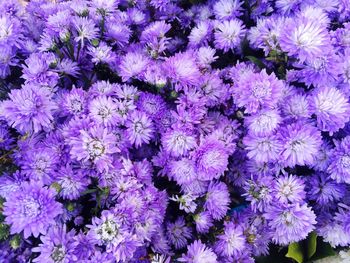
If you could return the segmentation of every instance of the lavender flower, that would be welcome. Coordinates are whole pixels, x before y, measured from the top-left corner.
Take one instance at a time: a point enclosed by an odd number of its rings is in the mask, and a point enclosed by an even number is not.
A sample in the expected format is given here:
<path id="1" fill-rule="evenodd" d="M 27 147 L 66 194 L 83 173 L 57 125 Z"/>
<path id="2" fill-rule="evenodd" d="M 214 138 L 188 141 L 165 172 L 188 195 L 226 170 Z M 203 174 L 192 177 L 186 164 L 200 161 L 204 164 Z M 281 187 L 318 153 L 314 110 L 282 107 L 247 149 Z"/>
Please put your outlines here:
<path id="1" fill-rule="evenodd" d="M 207 211 L 208 211 L 212 218 L 218 220 L 224 217 L 229 208 L 230 201 L 228 189 L 226 184 L 221 182 L 211 182 L 209 186 L 207 191 L 206 198 L 204 206 Z"/>
<path id="2" fill-rule="evenodd" d="M 345 137 L 344 139 L 340 141 L 336 141 L 336 147 L 332 150 L 330 158 L 331 158 L 331 162 L 327 170 L 330 174 L 330 177 L 338 182 L 341 182 L 350 183 L 350 157 L 349 153 L 350 141 L 350 137 Z"/>
<path id="3" fill-rule="evenodd" d="M 175 247 L 176 249 L 180 249 L 185 247 L 187 244 L 187 239 L 190 239 L 192 236 L 190 228 L 185 225 L 185 222 L 183 217 L 179 217 L 174 223 L 170 223 L 170 221 L 167 225 L 167 236 L 170 241 Z"/>
<path id="4" fill-rule="evenodd" d="M 188 246 L 188 250 L 187 254 L 183 254 L 181 258 L 179 260 L 180 262 L 197 263 L 201 263 L 199 262 L 206 263 L 214 263 L 218 262 L 216 254 L 212 251 L 212 249 L 205 246 L 200 240 L 196 240 L 192 244 Z"/>
<path id="5" fill-rule="evenodd" d="M 55 218 L 62 213 L 62 205 L 55 201 L 55 194 L 54 190 L 44 187 L 40 184 L 36 183 L 23 183 L 21 186 L 21 191 L 11 193 L 4 204 L 4 209 L 3 213 L 5 216 L 5 222 L 11 225 L 11 233 L 14 234 L 23 232 L 24 238 L 27 238 L 32 235 L 37 238 L 41 234 L 45 234 L 49 227 L 55 224 Z"/>
<path id="6" fill-rule="evenodd" d="M 126 124 L 127 128 L 129 141 L 137 147 L 140 147 L 142 143 L 149 143 L 149 142 L 152 138 L 154 131 L 153 124 L 152 122 L 144 112 L 136 111 L 134 112 L 133 112 L 128 121 Z"/>
<path id="7" fill-rule="evenodd" d="M 44 129 L 49 129 L 52 127 L 53 117 L 53 112 L 56 108 L 55 102 L 51 100 L 51 94 L 47 89 L 32 85 L 24 85 L 22 89 L 12 90 L 9 96 L 11 98 L 0 103 L 0 114 L 11 126 L 23 133 L 28 132 L 38 132 Z"/>
<path id="8" fill-rule="evenodd" d="M 246 32 L 246 30 L 244 26 L 242 21 L 237 19 L 232 19 L 228 21 L 224 20 L 222 23 L 218 23 L 215 28 L 215 45 L 218 49 L 222 49 L 224 52 L 228 52 L 231 48 L 232 51 L 235 48 L 239 47 L 240 43 L 244 36 Z"/>

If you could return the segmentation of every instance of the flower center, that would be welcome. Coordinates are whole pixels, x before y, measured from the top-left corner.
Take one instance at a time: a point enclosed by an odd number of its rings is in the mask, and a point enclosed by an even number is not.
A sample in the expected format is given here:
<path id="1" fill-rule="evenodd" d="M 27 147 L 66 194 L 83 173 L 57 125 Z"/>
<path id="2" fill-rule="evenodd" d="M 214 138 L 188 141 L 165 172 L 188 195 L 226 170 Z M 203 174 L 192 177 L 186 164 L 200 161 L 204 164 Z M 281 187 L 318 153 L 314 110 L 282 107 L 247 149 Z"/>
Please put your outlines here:
<path id="1" fill-rule="evenodd" d="M 144 129 L 142 122 L 139 121 L 134 124 L 134 129 L 136 133 L 142 133 Z"/>
<path id="2" fill-rule="evenodd" d="M 90 157 L 94 158 L 97 157 L 101 156 L 105 151 L 105 147 L 101 141 L 97 140 L 92 140 L 88 145 L 88 150 Z"/>
<path id="3" fill-rule="evenodd" d="M 255 84 L 252 89 L 253 96 L 258 99 L 265 97 L 270 94 L 270 85 L 269 83 L 265 81 L 266 82 L 260 82 Z"/>
<path id="4" fill-rule="evenodd" d="M 106 242 L 110 242 L 111 241 L 118 235 L 119 231 L 118 225 L 114 221 L 110 220 L 106 220 L 101 226 L 98 231 L 98 233 L 102 240 Z"/>
<path id="5" fill-rule="evenodd" d="M 65 260 L 65 254 L 66 256 L 65 249 L 61 246 L 63 245 L 59 245 L 55 247 L 52 252 L 50 256 L 55 263 L 59 263 L 63 262 L 64 258 Z"/>
<path id="6" fill-rule="evenodd" d="M 26 217 L 34 218 L 38 215 L 40 214 L 41 210 L 40 204 L 33 199 L 34 198 L 30 198 L 23 201 L 23 212 Z"/>
<path id="7" fill-rule="evenodd" d="M 350 156 L 348 155 L 344 155 L 341 159 L 341 163 L 344 168 L 350 168 Z"/>

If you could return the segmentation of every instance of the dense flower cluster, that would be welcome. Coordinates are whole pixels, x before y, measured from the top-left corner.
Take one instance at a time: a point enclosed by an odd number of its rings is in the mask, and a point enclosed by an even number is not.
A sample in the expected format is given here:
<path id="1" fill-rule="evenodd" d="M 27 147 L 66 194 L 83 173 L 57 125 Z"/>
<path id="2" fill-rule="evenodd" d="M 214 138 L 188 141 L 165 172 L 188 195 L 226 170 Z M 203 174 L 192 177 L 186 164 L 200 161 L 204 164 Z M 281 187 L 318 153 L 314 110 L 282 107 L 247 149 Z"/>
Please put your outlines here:
<path id="1" fill-rule="evenodd" d="M 252 262 L 269 254 L 271 249 L 304 240 L 312 233 L 333 247 L 350 245 L 350 5 L 347 1 L 229 0 L 190 1 L 174 0 L 35 0 L 25 4 L 16 0 L 0 0 L 0 262 L 83 263 L 107 262 L 162 263 L 178 262 L 199 263 Z"/>

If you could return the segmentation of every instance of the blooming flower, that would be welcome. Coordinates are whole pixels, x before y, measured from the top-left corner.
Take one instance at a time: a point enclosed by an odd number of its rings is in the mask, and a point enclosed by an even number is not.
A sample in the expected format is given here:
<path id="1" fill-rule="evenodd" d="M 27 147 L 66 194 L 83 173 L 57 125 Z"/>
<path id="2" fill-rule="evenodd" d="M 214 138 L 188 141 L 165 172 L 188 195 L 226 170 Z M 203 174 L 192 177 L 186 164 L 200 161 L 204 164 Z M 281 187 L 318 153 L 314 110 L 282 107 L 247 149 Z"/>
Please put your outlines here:
<path id="1" fill-rule="evenodd" d="M 192 236 L 190 228 L 185 225 L 185 222 L 183 217 L 178 217 L 176 221 L 174 223 L 170 223 L 170 221 L 167 225 L 167 234 L 168 238 L 173 245 L 174 245 L 176 249 L 180 249 L 185 247 L 187 244 L 187 239 L 190 239 Z"/>
<path id="2" fill-rule="evenodd" d="M 307 204 L 300 205 L 298 202 L 294 204 L 284 205 L 281 204 L 268 207 L 264 215 L 267 220 L 270 227 L 273 232 L 272 240 L 276 243 L 281 245 L 285 245 L 291 242 L 296 242 L 305 238 L 315 227 L 316 221 L 316 217 L 314 213 L 311 209 Z"/>
<path id="3" fill-rule="evenodd" d="M 190 134 L 192 133 L 187 132 L 184 130 L 177 129 L 175 130 L 170 130 L 163 135 L 162 138 L 162 144 L 164 148 L 164 150 L 168 152 L 169 154 L 173 156 L 178 157 L 185 155 L 192 149 L 196 147 L 197 145 L 195 138 Z"/>
<path id="4" fill-rule="evenodd" d="M 188 246 L 188 251 L 187 253 L 182 255 L 182 256 L 179 260 L 180 262 L 197 263 L 214 263 L 218 262 L 216 254 L 212 251 L 212 249 L 205 246 L 200 240 L 196 240 L 192 244 Z"/>
<path id="5" fill-rule="evenodd" d="M 265 107 L 270 108 L 274 108 L 277 104 L 282 95 L 284 85 L 282 81 L 278 80 L 274 74 L 268 75 L 265 70 L 264 70 L 259 73 L 250 72 L 240 78 L 233 91 L 234 99 L 239 107 L 245 107 L 245 112 L 250 113 L 256 113 L 260 108 Z"/>
<path id="6" fill-rule="evenodd" d="M 70 151 L 72 157 L 76 158 L 78 161 L 82 161 L 86 162 L 90 161 L 94 163 L 100 172 L 104 171 L 108 171 L 112 164 L 111 154 L 121 151 L 115 145 L 116 138 L 112 133 L 108 133 L 107 129 L 97 126 L 86 130 L 80 130 L 80 137 L 72 142 L 72 147 Z"/>
<path id="7" fill-rule="evenodd" d="M 224 229 L 224 233 L 218 236 L 218 240 L 215 245 L 215 251 L 219 254 L 225 256 L 236 256 L 240 254 L 246 247 L 246 241 L 243 233 L 243 229 L 240 225 L 236 225 L 232 222 L 230 222 L 225 225 Z"/>
<path id="8" fill-rule="evenodd" d="M 27 238 L 32 235 L 37 238 L 41 234 L 45 234 L 49 227 L 55 224 L 55 218 L 62 213 L 62 205 L 55 201 L 55 194 L 54 190 L 44 187 L 40 184 L 36 183 L 23 183 L 21 186 L 21 191 L 17 191 L 10 194 L 4 204 L 4 208 L 3 213 L 6 217 L 5 222 L 11 225 L 11 233 L 14 234 L 23 232 L 24 238 Z"/>
<path id="9" fill-rule="evenodd" d="M 56 108 L 55 102 L 51 100 L 51 95 L 49 91 L 44 88 L 41 88 L 35 85 L 25 85 L 20 89 L 12 90 L 8 97 L 11 99 L 3 101 L 0 105 L 0 115 L 3 116 L 10 125 L 23 133 L 28 132 L 33 132 L 37 133 L 43 129 L 48 129 L 52 127 L 53 117 L 53 112 Z"/>
<path id="10" fill-rule="evenodd" d="M 137 147 L 141 146 L 142 143 L 148 143 L 152 138 L 154 131 L 152 122 L 144 112 L 138 111 L 134 111 L 136 112 L 133 112 L 128 121 L 126 124 L 127 128 L 129 141 L 134 144 Z"/>
<path id="11" fill-rule="evenodd" d="M 289 176 L 278 177 L 273 187 L 273 191 L 276 198 L 278 200 L 283 203 L 296 203 L 301 202 L 303 201 L 305 197 L 304 184 L 303 180 L 293 175 L 287 175 Z"/>
<path id="12" fill-rule="evenodd" d="M 221 23 L 217 24 L 215 28 L 215 42 L 214 40 L 215 45 L 218 49 L 222 49 L 224 52 L 228 52 L 231 48 L 232 50 L 235 48 L 239 47 L 240 43 L 244 36 L 246 32 L 245 26 L 244 26 L 242 21 L 238 19 L 232 19 L 230 20 L 226 20 Z"/>
<path id="13" fill-rule="evenodd" d="M 344 139 L 340 141 L 335 141 L 336 145 L 335 149 L 333 149 L 330 156 L 331 160 L 330 164 L 327 170 L 330 174 L 330 177 L 338 182 L 341 182 L 350 183 L 350 157 L 349 153 L 350 143 L 350 137 L 345 137 Z"/>
<path id="14" fill-rule="evenodd" d="M 316 90 L 314 95 L 311 99 L 311 103 L 312 111 L 316 114 L 318 127 L 323 131 L 328 131 L 331 133 L 335 132 L 344 127 L 345 123 L 347 123 L 350 119 L 349 115 L 350 111 L 350 105 L 347 97 L 334 87 L 324 87 Z"/>
<path id="15" fill-rule="evenodd" d="M 204 206 L 207 211 L 208 211 L 212 218 L 218 220 L 224 217 L 229 208 L 230 200 L 228 189 L 226 184 L 221 182 L 211 182 L 209 185 L 206 196 L 206 198 Z"/>

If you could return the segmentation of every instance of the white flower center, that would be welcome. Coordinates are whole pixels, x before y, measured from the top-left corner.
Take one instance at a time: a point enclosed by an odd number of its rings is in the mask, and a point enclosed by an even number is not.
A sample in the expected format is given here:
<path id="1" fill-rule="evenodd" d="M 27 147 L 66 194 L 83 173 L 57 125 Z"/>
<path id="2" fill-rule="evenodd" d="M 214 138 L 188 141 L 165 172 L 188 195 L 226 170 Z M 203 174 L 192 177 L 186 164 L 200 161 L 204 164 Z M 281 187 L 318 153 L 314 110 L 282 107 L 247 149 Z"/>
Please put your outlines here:
<path id="1" fill-rule="evenodd" d="M 28 198 L 30 199 L 25 199 L 23 202 L 23 211 L 24 215 L 28 217 L 33 218 L 40 214 L 41 210 L 40 204 L 33 199 L 34 198 Z"/>
<path id="2" fill-rule="evenodd" d="M 94 158 L 97 157 L 101 156 L 105 151 L 105 147 L 103 143 L 101 141 L 97 140 L 93 140 L 89 143 L 88 144 L 88 150 L 90 157 Z"/>

